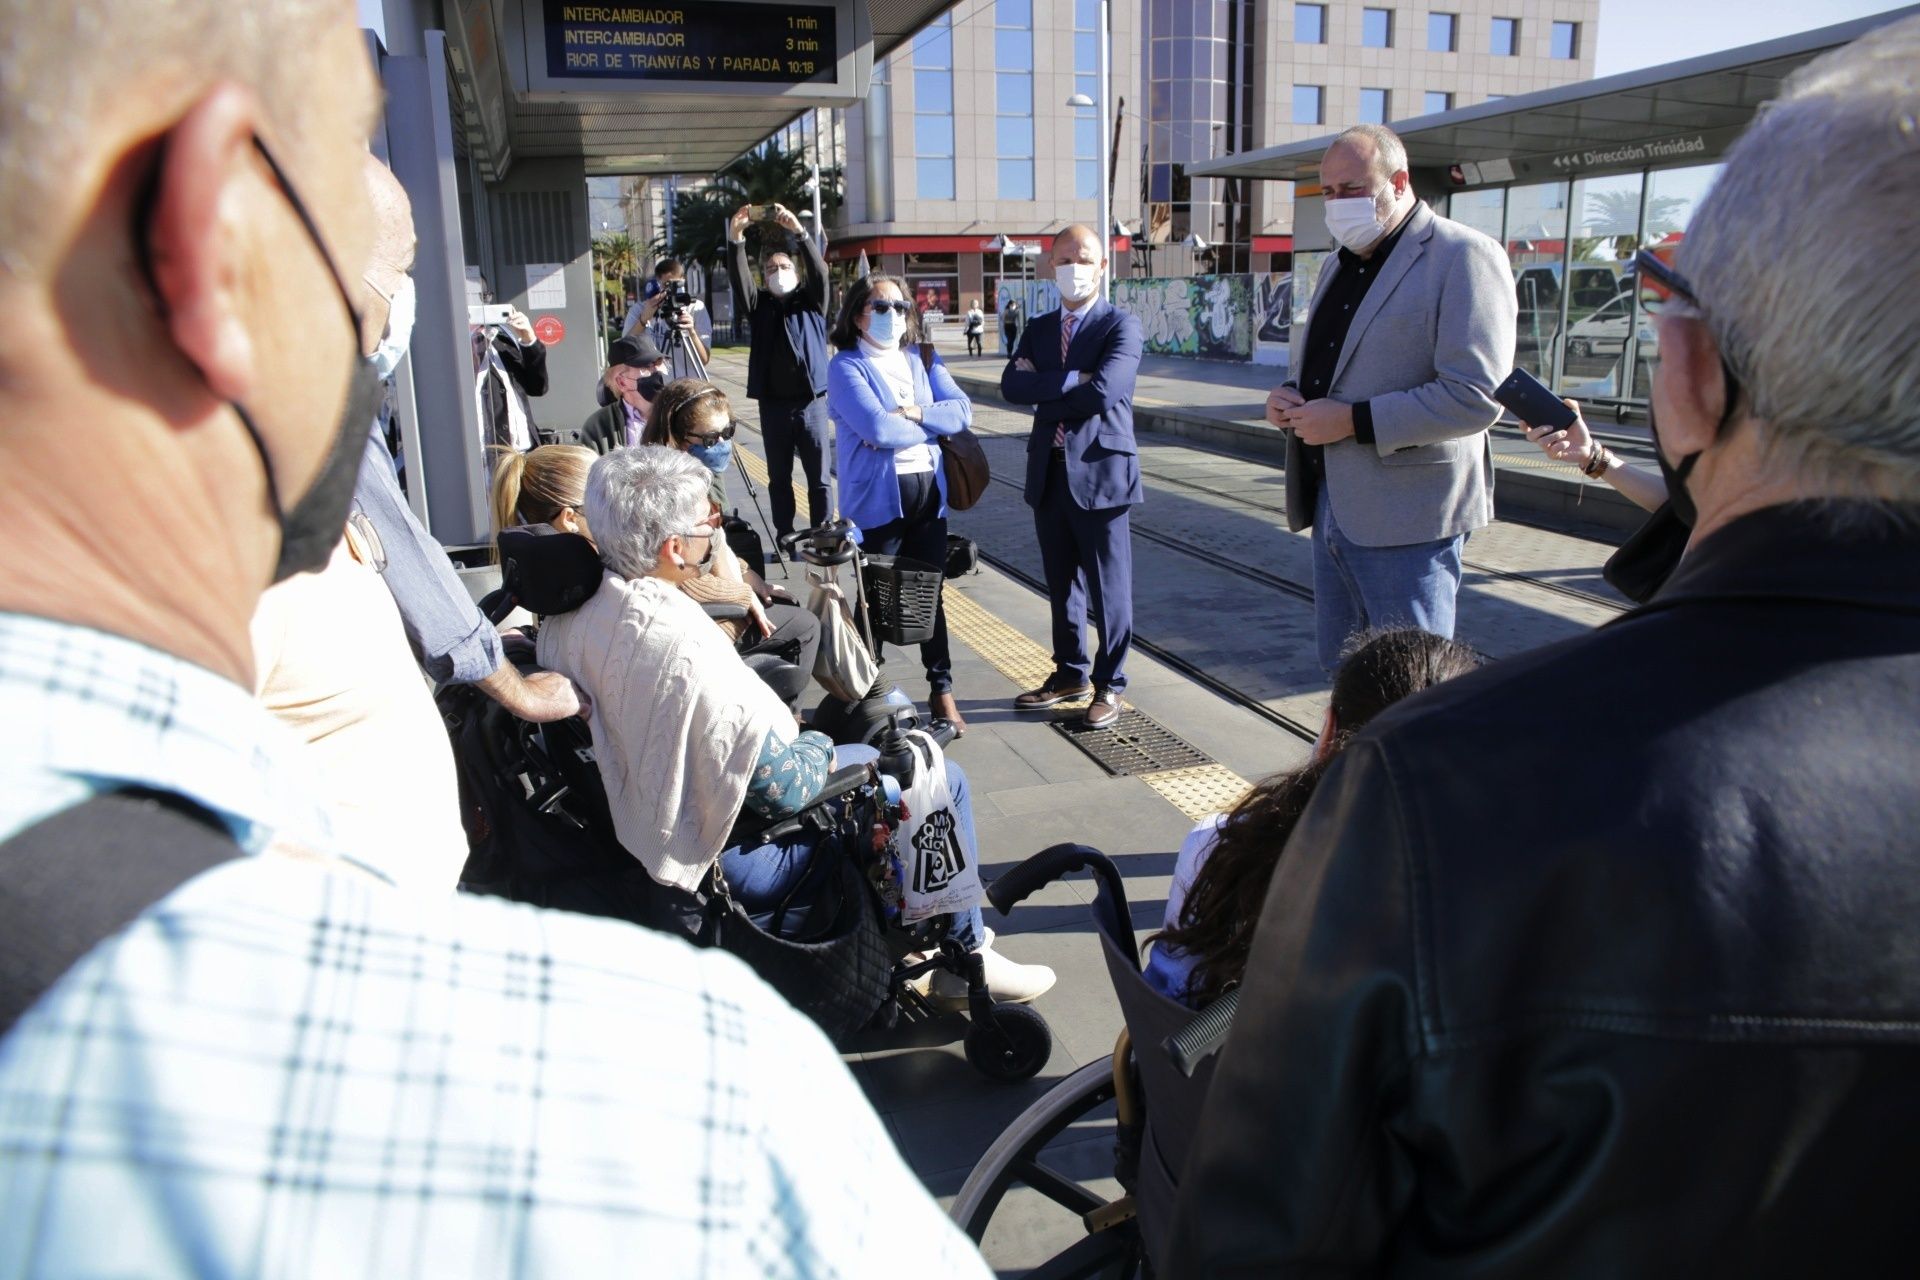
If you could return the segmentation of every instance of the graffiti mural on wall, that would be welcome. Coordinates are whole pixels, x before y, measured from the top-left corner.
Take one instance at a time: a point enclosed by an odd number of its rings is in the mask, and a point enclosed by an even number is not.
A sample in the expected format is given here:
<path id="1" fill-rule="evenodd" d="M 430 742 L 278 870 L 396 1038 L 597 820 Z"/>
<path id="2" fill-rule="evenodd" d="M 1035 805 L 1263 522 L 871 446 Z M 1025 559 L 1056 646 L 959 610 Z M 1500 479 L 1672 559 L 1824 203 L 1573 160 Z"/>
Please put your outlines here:
<path id="1" fill-rule="evenodd" d="M 1292 276 L 1288 273 L 1274 272 L 1254 276 L 1256 329 L 1256 341 L 1263 344 L 1285 345 L 1289 342 L 1292 316 Z"/>
<path id="2" fill-rule="evenodd" d="M 1253 311 L 1253 277 L 1245 275 L 1114 280 L 1113 303 L 1137 316 L 1142 325 L 1147 353 L 1245 360 L 1252 357 L 1255 326 Z"/>

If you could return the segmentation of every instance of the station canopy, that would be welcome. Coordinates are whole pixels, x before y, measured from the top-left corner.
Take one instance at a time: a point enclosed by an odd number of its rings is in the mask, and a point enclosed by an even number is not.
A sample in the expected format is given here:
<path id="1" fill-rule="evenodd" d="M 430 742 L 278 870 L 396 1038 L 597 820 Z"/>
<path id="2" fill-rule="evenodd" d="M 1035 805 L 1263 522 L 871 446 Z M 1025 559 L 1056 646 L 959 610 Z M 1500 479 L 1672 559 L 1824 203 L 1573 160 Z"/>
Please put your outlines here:
<path id="1" fill-rule="evenodd" d="M 887 56 L 956 0 L 681 0 L 677 3 L 573 3 L 568 0 L 448 0 L 445 11 L 461 141 L 489 180 L 502 178 L 516 159 L 584 157 L 588 176 L 713 172 L 812 108 L 850 105 L 865 97 L 874 60 Z"/>
<path id="2" fill-rule="evenodd" d="M 1918 5 L 1724 52 L 1392 123 L 1408 150 L 1410 169 L 1447 171 L 1459 165 L 1451 185 L 1469 187 L 1587 173 L 1691 163 L 1716 158 L 1793 71 L 1828 50 L 1843 45 L 1882 25 L 1919 13 Z M 1195 177 L 1245 177 L 1317 184 L 1319 161 L 1334 134 L 1192 164 L 1188 172 Z M 1657 24 L 1644 31 L 1649 46 L 1657 48 L 1662 34 Z"/>

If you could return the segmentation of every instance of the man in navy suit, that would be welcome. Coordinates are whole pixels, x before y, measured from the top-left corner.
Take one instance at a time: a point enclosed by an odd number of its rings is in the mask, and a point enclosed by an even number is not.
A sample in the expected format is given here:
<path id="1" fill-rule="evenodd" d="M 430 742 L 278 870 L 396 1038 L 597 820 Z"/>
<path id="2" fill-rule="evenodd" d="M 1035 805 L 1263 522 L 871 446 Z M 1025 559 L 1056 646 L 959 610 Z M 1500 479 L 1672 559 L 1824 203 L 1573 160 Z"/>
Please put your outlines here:
<path id="1" fill-rule="evenodd" d="M 1100 280 L 1107 266 L 1105 249 L 1093 229 L 1076 224 L 1055 237 L 1050 255 L 1063 307 L 1030 321 L 1001 380 L 1002 396 L 1011 403 L 1035 406 L 1035 418 L 1029 441 L 1025 499 L 1033 509 L 1051 607 L 1054 671 L 1040 687 L 1017 696 L 1018 710 L 1040 710 L 1092 692 L 1084 721 L 1092 728 L 1116 724 L 1132 627 L 1129 508 L 1143 500 L 1133 427 L 1132 399 L 1143 343 L 1139 321 L 1101 299 Z M 1097 656 L 1088 662 L 1084 631 L 1089 600 L 1102 638 Z"/>

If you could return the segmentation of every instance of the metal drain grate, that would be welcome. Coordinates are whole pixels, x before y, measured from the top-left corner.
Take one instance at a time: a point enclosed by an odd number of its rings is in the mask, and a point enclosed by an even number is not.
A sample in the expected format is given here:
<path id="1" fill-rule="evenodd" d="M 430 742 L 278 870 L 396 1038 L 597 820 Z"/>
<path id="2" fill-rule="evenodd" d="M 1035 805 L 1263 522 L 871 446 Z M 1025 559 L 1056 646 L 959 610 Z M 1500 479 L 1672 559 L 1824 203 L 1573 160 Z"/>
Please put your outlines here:
<path id="1" fill-rule="evenodd" d="M 1078 716 L 1054 721 L 1054 728 L 1090 756 L 1111 774 L 1126 776 L 1199 766 L 1213 763 L 1208 756 L 1138 709 L 1123 709 L 1117 723 L 1111 728 L 1091 729 Z"/>

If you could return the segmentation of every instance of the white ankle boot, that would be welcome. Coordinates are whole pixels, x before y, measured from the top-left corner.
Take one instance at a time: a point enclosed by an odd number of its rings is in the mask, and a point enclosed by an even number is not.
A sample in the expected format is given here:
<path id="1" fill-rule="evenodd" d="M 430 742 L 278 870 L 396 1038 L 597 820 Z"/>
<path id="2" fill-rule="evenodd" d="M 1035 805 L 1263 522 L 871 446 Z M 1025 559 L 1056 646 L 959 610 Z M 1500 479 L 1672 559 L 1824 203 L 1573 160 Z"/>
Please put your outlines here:
<path id="1" fill-rule="evenodd" d="M 989 931 L 987 944 L 978 950 L 984 961 L 984 974 L 989 996 L 996 1003 L 1029 1003 L 1050 989 L 1058 979 L 1052 969 L 1043 965 L 1023 965 L 1003 956 L 992 948 L 992 936 Z M 967 1004 L 967 984 L 964 976 L 937 969 L 930 976 L 929 998 L 934 1004 L 948 1008 L 964 1009 Z"/>

